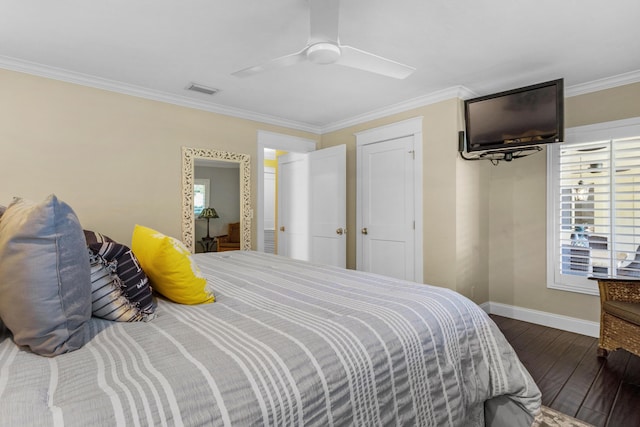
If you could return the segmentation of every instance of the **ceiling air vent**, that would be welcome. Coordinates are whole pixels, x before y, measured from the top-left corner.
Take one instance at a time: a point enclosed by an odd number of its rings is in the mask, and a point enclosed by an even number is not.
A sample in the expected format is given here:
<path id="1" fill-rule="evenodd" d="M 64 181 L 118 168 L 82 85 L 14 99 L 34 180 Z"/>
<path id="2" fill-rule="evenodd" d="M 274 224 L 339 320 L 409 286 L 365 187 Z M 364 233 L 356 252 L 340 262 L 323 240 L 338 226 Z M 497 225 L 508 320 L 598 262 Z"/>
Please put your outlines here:
<path id="1" fill-rule="evenodd" d="M 202 93 L 208 95 L 213 95 L 219 91 L 218 89 L 207 87 L 206 86 L 194 83 L 192 83 L 187 86 L 187 90 L 189 90 Z"/>

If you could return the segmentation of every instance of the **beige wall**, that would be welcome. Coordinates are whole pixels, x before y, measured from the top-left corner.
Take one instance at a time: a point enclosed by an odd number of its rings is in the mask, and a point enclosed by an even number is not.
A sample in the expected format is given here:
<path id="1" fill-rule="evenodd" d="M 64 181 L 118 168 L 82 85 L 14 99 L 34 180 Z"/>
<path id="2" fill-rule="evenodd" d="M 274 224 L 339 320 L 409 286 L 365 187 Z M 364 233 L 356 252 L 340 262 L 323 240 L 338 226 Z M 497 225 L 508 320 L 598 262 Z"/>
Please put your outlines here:
<path id="1" fill-rule="evenodd" d="M 489 196 L 487 183 L 489 179 L 489 171 L 486 166 L 487 161 L 466 161 L 459 158 L 457 162 L 456 173 L 456 203 L 455 207 L 456 225 L 456 262 L 455 266 L 457 290 L 478 303 L 490 301 L 489 260 L 489 229 L 488 225 L 489 213 Z"/>
<path id="2" fill-rule="evenodd" d="M 458 100 L 450 100 L 322 135 L 322 147 L 347 143 L 348 207 L 348 228 L 355 231 L 355 138 L 354 133 L 417 116 L 423 116 L 424 154 L 424 282 L 457 290 L 479 303 L 490 301 L 595 321 L 599 315 L 599 297 L 547 289 L 546 284 L 546 153 L 542 152 L 510 163 L 502 162 L 497 166 L 485 161 L 467 162 L 456 156 L 456 131 L 462 128 L 462 103 Z M 640 116 L 640 83 L 567 98 L 565 124 L 569 127 Z M 348 239 L 348 267 L 355 267 L 355 233 L 350 233 Z"/>
<path id="3" fill-rule="evenodd" d="M 181 236 L 180 184 L 181 180 L 180 146 L 217 149 L 249 154 L 252 158 L 252 205 L 255 209 L 255 175 L 256 133 L 260 129 L 321 141 L 321 147 L 347 143 L 348 267 L 355 267 L 355 132 L 423 115 L 424 233 L 424 281 L 457 290 L 479 303 L 491 301 L 591 320 L 598 318 L 598 297 L 546 289 L 545 245 L 546 162 L 544 152 L 495 167 L 484 161 L 466 162 L 457 156 L 457 132 L 462 126 L 460 100 L 452 99 L 319 136 L 289 129 L 4 70 L 0 71 L 0 204 L 8 204 L 14 194 L 36 200 L 54 192 L 75 209 L 84 227 L 102 232 L 121 242 L 129 242 L 133 225 L 140 223 L 174 236 Z M 566 127 L 640 116 L 640 83 L 569 98 L 566 102 Z"/>
<path id="4" fill-rule="evenodd" d="M 121 242 L 129 243 L 134 224 L 140 223 L 176 237 L 181 237 L 181 146 L 216 149 L 249 154 L 255 162 L 257 131 L 261 129 L 318 140 L 320 136 L 284 128 L 96 89 L 0 69 L 0 204 L 8 204 L 14 195 L 39 200 L 53 192 L 73 207 L 85 228 L 100 231 Z M 252 205 L 255 206 L 255 172 L 252 176 Z M 254 226 L 251 241 L 256 242 Z"/>
<path id="5" fill-rule="evenodd" d="M 481 195 L 483 171 L 477 162 L 466 162 L 460 159 L 457 153 L 457 133 L 461 126 L 461 100 L 452 99 L 343 129 L 323 135 L 321 141 L 322 148 L 342 144 L 347 144 L 347 204 L 348 252 L 347 266 L 355 269 L 356 241 L 356 140 L 354 133 L 419 116 L 423 116 L 423 217 L 424 231 L 423 242 L 424 282 L 456 290 L 480 302 L 488 301 L 488 286 L 486 228 L 482 225 L 487 219 L 477 213 L 487 209 Z"/>
<path id="6" fill-rule="evenodd" d="M 496 167 L 485 165 L 490 171 L 489 222 L 489 277 L 491 301 L 594 321 L 599 321 L 599 297 L 548 289 L 546 285 L 546 154 L 542 152 L 510 163 L 502 163 Z M 565 105 L 565 128 L 640 116 L 640 83 L 567 98 Z"/>
<path id="7" fill-rule="evenodd" d="M 640 83 L 636 83 L 568 98 L 565 103 L 565 125 L 567 128 L 572 127 L 617 120 L 636 117 L 640 117 Z"/>

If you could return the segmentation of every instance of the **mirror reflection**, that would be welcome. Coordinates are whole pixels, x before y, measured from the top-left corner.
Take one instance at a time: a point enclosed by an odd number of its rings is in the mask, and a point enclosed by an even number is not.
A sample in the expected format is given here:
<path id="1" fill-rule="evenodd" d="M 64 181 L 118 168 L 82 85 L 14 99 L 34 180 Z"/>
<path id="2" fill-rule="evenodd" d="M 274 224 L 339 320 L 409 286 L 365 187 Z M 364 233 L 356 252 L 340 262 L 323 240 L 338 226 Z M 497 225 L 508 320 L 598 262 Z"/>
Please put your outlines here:
<path id="1" fill-rule="evenodd" d="M 194 169 L 194 205 L 195 227 L 195 252 L 213 252 L 240 249 L 240 194 L 239 163 L 200 159 L 196 159 Z"/>
<path id="2" fill-rule="evenodd" d="M 250 238 L 251 230 L 250 183 L 250 159 L 249 155 L 208 149 L 198 149 L 183 147 L 182 152 L 182 217 L 183 243 L 193 252 L 209 252 L 231 250 L 249 250 L 251 246 Z"/>

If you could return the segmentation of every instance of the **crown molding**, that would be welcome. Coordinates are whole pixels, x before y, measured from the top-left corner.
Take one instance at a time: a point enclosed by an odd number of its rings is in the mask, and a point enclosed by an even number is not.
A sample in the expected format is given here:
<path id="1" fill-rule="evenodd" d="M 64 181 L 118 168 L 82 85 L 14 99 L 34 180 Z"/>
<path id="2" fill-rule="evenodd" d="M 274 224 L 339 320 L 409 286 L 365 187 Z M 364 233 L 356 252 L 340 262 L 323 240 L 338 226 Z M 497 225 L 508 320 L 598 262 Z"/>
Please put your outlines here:
<path id="1" fill-rule="evenodd" d="M 321 128 L 316 126 L 272 116 L 209 102 L 191 99 L 184 96 L 176 95 L 98 77 L 39 64 L 0 55 L 0 68 L 24 73 L 80 85 L 171 104 L 259 122 L 309 132 L 315 134 L 320 134 Z"/>
<path id="2" fill-rule="evenodd" d="M 258 122 L 307 132 L 320 135 L 406 111 L 454 98 L 465 99 L 477 96 L 473 91 L 461 85 L 448 88 L 384 107 L 343 120 L 319 126 L 301 122 L 204 101 L 191 99 L 184 96 L 176 95 L 110 80 L 4 56 L 0 56 L 0 68 L 100 89 L 123 94 L 205 111 Z M 565 97 L 570 97 L 629 84 L 640 82 L 640 69 L 610 77 L 604 78 L 581 84 L 565 87 Z"/>
<path id="3" fill-rule="evenodd" d="M 570 86 L 565 88 L 565 97 L 571 97 L 616 87 L 640 82 L 640 70 L 633 71 L 580 84 Z"/>
<path id="4" fill-rule="evenodd" d="M 360 124 L 364 122 L 377 119 L 398 113 L 432 104 L 453 98 L 468 99 L 479 95 L 464 86 L 459 85 L 425 95 L 406 101 L 376 110 L 341 121 L 332 123 L 321 128 L 321 134 L 327 133 L 351 126 Z M 634 83 L 640 82 L 640 70 L 629 72 L 576 85 L 565 87 L 565 97 L 570 97 Z"/>
<path id="5" fill-rule="evenodd" d="M 464 99 L 476 96 L 474 92 L 463 86 L 455 86 L 438 91 L 395 104 L 378 109 L 344 120 L 332 123 L 321 128 L 321 134 L 331 132 L 373 120 L 389 116 L 393 114 L 399 113 L 454 98 Z"/>

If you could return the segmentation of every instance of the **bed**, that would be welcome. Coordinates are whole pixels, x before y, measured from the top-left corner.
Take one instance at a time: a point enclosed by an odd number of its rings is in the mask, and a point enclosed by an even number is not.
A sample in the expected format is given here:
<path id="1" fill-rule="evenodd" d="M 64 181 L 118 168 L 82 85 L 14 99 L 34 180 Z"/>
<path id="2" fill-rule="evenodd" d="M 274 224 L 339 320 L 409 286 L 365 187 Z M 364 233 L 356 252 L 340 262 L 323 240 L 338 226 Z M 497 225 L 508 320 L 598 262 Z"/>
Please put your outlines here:
<path id="1" fill-rule="evenodd" d="M 540 409 L 540 392 L 495 324 L 475 303 L 450 290 L 250 251 L 229 252 L 197 254 L 193 256 L 216 296 L 216 303 L 187 306 L 157 298 L 157 317 L 149 322 L 124 323 L 92 318 L 88 330 L 88 343 L 78 350 L 48 359 L 17 348 L 5 327 L 0 332 L 0 426 L 290 426 L 397 426 L 484 426 L 529 426 Z"/>

